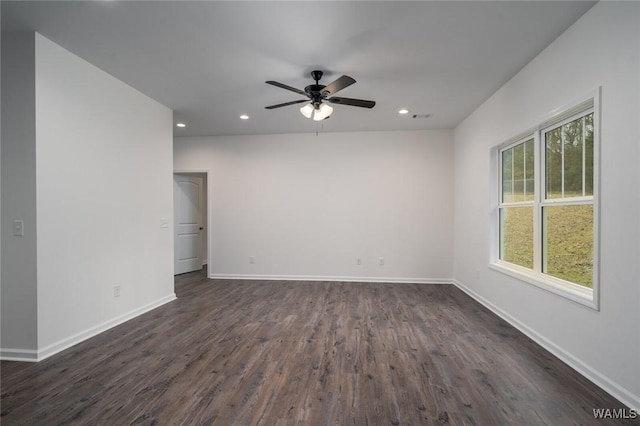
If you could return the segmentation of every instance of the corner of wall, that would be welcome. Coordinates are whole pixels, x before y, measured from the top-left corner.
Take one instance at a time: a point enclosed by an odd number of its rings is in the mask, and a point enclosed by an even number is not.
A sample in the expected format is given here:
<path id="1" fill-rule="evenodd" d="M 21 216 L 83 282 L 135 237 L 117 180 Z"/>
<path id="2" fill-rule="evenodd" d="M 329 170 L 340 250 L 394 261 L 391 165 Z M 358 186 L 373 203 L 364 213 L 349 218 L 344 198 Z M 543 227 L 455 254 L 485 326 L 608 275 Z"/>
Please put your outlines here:
<path id="1" fill-rule="evenodd" d="M 1 234 L 1 308 L 0 355 L 2 359 L 18 358 L 31 359 L 37 347 L 37 281 L 36 258 L 36 164 L 35 151 L 36 147 L 35 132 L 35 32 L 2 32 L 1 89 L 2 152 L 1 161 Z M 21 221 L 24 235 L 14 235 L 14 221 Z"/>

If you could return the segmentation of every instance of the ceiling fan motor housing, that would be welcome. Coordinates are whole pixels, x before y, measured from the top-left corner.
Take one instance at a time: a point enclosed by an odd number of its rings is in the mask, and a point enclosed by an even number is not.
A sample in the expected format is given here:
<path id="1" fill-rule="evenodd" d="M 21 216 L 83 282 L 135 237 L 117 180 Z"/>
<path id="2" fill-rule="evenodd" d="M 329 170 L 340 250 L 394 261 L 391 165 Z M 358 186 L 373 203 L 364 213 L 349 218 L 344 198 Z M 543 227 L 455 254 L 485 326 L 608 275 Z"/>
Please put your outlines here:
<path id="1" fill-rule="evenodd" d="M 306 86 L 304 90 L 309 96 L 312 102 L 317 109 L 319 105 L 327 96 L 329 92 L 323 92 L 326 86 L 319 84 L 319 80 L 323 77 L 323 72 L 319 70 L 315 70 L 311 72 L 311 77 L 314 79 L 316 83 L 311 85 Z"/>
<path id="2" fill-rule="evenodd" d="M 321 91 L 327 86 L 316 84 L 306 86 L 304 90 L 308 95 L 312 103 L 316 104 L 321 102 L 322 100 L 326 98 L 327 94 Z"/>

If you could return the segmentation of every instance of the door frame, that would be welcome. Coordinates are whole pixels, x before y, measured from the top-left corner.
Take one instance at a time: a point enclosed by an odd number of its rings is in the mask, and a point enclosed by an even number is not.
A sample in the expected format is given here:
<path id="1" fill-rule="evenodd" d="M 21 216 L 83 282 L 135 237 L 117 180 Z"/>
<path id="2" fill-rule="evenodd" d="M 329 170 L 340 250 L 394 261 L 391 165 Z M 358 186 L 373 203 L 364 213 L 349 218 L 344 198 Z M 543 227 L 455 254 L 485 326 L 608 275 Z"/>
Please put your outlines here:
<path id="1" fill-rule="evenodd" d="M 207 222 L 206 231 L 205 242 L 207 249 L 207 256 L 206 260 L 207 264 L 207 278 L 210 274 L 212 262 L 211 237 L 211 217 L 212 219 L 210 204 L 211 185 L 212 181 L 212 175 L 209 169 L 173 169 L 173 178 L 176 175 L 204 174 L 206 182 L 205 204 L 205 213 Z M 173 232 L 174 246 L 175 248 L 175 229 Z M 175 258 L 175 252 L 174 254 L 174 260 Z"/>

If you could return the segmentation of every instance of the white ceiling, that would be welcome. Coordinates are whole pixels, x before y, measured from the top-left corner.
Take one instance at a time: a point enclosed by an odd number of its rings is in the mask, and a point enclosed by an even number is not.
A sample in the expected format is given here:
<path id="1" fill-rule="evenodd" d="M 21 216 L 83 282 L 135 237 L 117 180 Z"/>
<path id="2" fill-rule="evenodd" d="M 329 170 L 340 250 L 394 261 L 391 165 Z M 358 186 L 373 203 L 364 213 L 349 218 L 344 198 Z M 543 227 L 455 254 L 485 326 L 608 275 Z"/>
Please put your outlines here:
<path id="1" fill-rule="evenodd" d="M 300 99 L 299 95 L 264 83 L 272 79 L 301 89 L 312 82 L 308 72 L 316 68 L 325 71 L 324 85 L 345 73 L 358 81 L 337 96 L 376 100 L 376 107 L 371 110 L 335 104 L 333 117 L 321 123 L 320 131 L 363 131 L 453 128 L 589 9 L 595 2 L 571 1 L 444 1 L 438 2 L 324 1 L 280 2 L 218 1 L 136 2 L 118 1 L 18 2 L 2 1 L 2 30 L 34 30 L 174 110 L 174 120 L 187 122 L 187 128 L 174 130 L 176 135 L 218 135 L 316 132 L 316 123 L 301 116 L 296 105 L 266 111 L 265 106 Z M 412 111 L 408 116 L 397 115 L 402 106 Z M 411 118 L 411 114 L 432 114 L 431 118 Z M 238 119 L 241 113 L 251 115 L 248 121 Z"/>

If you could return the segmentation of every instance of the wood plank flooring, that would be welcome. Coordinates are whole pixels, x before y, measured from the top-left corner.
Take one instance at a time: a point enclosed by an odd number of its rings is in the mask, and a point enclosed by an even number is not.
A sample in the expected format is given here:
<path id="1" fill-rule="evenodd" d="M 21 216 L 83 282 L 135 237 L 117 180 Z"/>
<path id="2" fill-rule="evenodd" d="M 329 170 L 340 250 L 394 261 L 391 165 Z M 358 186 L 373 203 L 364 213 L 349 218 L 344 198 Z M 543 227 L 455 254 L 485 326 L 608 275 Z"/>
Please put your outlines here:
<path id="1" fill-rule="evenodd" d="M 1 362 L 1 421 L 3 425 L 107 424 L 183 425 L 410 425 L 433 424 L 500 425 L 630 424 L 630 420 L 606 421 L 594 419 L 592 408 L 623 408 L 620 403 L 451 285 L 208 280 L 202 271 L 176 277 L 177 300 L 36 364 Z"/>

